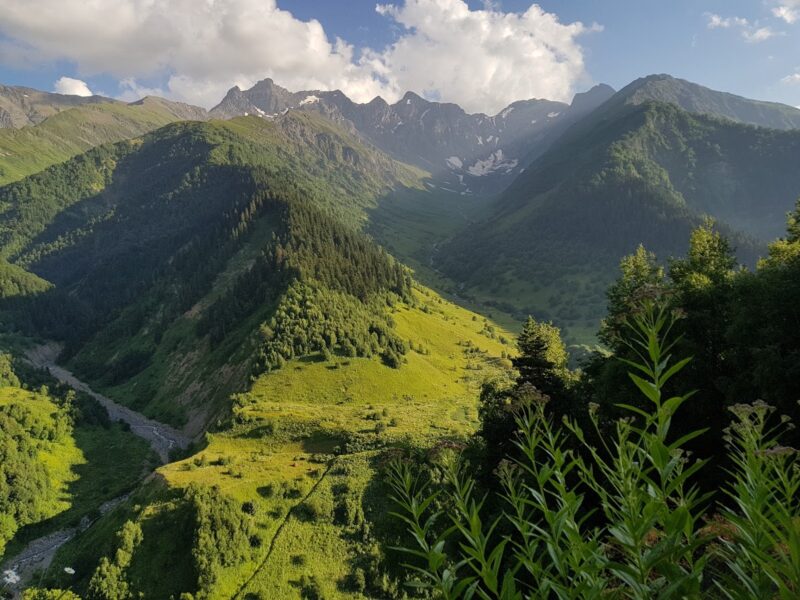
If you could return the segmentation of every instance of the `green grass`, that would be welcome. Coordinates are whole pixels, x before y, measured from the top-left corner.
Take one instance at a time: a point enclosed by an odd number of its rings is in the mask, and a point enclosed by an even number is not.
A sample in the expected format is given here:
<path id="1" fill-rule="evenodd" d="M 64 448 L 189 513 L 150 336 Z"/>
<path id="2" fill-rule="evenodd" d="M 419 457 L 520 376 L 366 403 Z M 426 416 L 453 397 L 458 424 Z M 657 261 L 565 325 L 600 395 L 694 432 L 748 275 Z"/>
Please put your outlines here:
<path id="1" fill-rule="evenodd" d="M 218 485 L 223 493 L 241 502 L 254 502 L 263 553 L 252 561 L 225 572 L 211 598 L 230 598 L 242 581 L 254 578 L 244 591 L 263 598 L 297 598 L 300 575 L 316 575 L 326 598 L 359 598 L 361 593 L 340 589 L 352 571 L 360 548 L 346 535 L 349 528 L 334 517 L 343 485 L 347 486 L 351 504 L 365 511 L 363 494 L 375 478 L 374 454 L 369 448 L 404 444 L 427 447 L 444 438 L 460 438 L 473 431 L 477 424 L 477 399 L 480 383 L 487 377 L 502 376 L 509 362 L 500 356 L 512 348 L 500 341 L 500 336 L 511 336 L 501 328 L 490 333 L 483 319 L 440 298 L 430 290 L 418 290 L 418 306 L 399 305 L 392 313 L 397 333 L 420 351 L 410 351 L 401 369 L 390 369 L 374 359 L 336 358 L 325 363 L 313 357 L 291 361 L 283 369 L 257 378 L 250 391 L 236 398 L 235 426 L 231 431 L 208 435 L 209 445 L 194 457 L 164 467 L 159 471 L 172 486 L 184 488 L 191 484 Z M 333 451 L 343 452 L 325 474 Z M 265 563 L 266 553 L 274 537 L 274 549 Z M 335 475 L 344 469 L 349 475 Z"/>
<path id="2" fill-rule="evenodd" d="M 47 467 L 50 476 L 60 491 L 57 501 L 52 504 L 46 519 L 21 528 L 7 546 L 5 556 L 11 557 L 20 551 L 32 540 L 55 531 L 76 526 L 85 518 L 94 518 L 103 503 L 118 497 L 134 488 L 139 482 L 158 462 L 147 443 L 123 428 L 121 424 L 111 424 L 108 428 L 77 424 L 66 437 L 54 442 L 46 442 L 38 457 Z M 10 388 L 0 388 L 0 404 L 21 403 L 32 410 L 37 419 L 51 421 L 58 408 L 54 403 L 37 394 L 25 390 Z"/>
<path id="3" fill-rule="evenodd" d="M 168 103 L 157 99 L 149 99 L 140 104 L 105 103 L 82 106 L 59 112 L 36 126 L 19 129 L 0 129 L 0 186 L 42 170 L 54 164 L 62 162 L 95 146 L 136 137 L 182 118 Z"/>
<path id="4" fill-rule="evenodd" d="M 78 539 L 63 547 L 57 559 L 57 565 L 75 563 L 87 570 L 112 548 L 109 539 L 127 518 L 141 522 L 145 541 L 135 553 L 128 577 L 146 597 L 168 597 L 181 591 L 194 592 L 186 516 L 176 497 L 191 485 L 217 486 L 221 494 L 239 504 L 250 502 L 254 507 L 252 519 L 259 544 L 244 563 L 223 569 L 208 598 L 228 599 L 241 591 L 240 598 L 296 599 L 313 575 L 325 598 L 368 598 L 393 583 L 379 576 L 392 568 L 383 563 L 386 550 L 377 544 L 375 534 L 391 526 L 379 471 L 383 449 L 397 446 L 427 448 L 444 439 L 463 439 L 477 427 L 477 400 L 481 383 L 488 378 L 508 376 L 511 333 L 447 301 L 425 287 L 415 289 L 415 305 L 397 304 L 391 311 L 395 332 L 413 346 L 399 370 L 387 367 L 377 359 L 334 357 L 327 362 L 316 356 L 295 359 L 281 369 L 256 378 L 250 391 L 234 397 L 233 425 L 228 429 L 207 435 L 207 445 L 192 457 L 159 468 L 155 482 Z M 147 575 L 167 568 L 177 579 L 147 582 Z"/>

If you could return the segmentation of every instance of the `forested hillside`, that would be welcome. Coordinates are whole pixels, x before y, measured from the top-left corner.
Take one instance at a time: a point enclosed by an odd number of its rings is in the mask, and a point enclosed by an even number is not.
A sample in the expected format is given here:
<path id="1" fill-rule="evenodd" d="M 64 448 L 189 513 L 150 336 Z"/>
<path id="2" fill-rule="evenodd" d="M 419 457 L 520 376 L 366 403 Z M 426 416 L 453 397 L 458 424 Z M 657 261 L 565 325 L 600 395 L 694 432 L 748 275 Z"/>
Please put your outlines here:
<path id="1" fill-rule="evenodd" d="M 762 252 L 765 242 L 779 235 L 785 215 L 800 192 L 800 176 L 793 165 L 800 150 L 800 133 L 759 128 L 686 112 L 675 106 L 650 102 L 639 105 L 619 104 L 615 99 L 565 133 L 561 140 L 517 179 L 497 201 L 486 219 L 465 229 L 437 254 L 437 266 L 465 287 L 464 295 L 492 300 L 514 312 L 556 319 L 571 340 L 589 340 L 603 311 L 602 292 L 610 282 L 618 256 L 630 253 L 642 242 L 663 258 L 684 254 L 690 230 L 700 222 L 702 215 L 713 215 L 730 234 L 741 260 L 751 266 Z"/>
<path id="2" fill-rule="evenodd" d="M 11 285 L 6 294 L 47 291 L 9 300 L 6 305 L 23 331 L 66 341 L 65 355 L 81 374 L 148 414 L 181 426 L 196 413 L 195 431 L 226 404 L 226 395 L 242 387 L 253 369 L 272 368 L 288 357 L 328 347 L 358 354 L 383 354 L 390 363 L 405 351 L 389 332 L 380 308 L 385 294 L 407 297 L 409 281 L 402 268 L 357 231 L 367 207 L 393 185 L 415 185 L 420 174 L 370 149 L 317 117 L 291 114 L 273 124 L 254 117 L 223 123 L 180 123 L 140 139 L 97 148 L 63 164 L 0 189 L 4 207 L 1 254 L 24 284 Z M 253 338 L 262 323 L 261 342 Z"/>
<path id="3" fill-rule="evenodd" d="M 480 596 L 516 598 L 550 589 L 556 597 L 705 598 L 795 597 L 800 583 L 797 491 L 800 487 L 796 424 L 800 412 L 796 379 L 800 341 L 797 332 L 800 256 L 800 201 L 788 220 L 788 235 L 770 245 L 769 254 L 754 271 L 738 268 L 728 239 L 708 221 L 692 232 L 686 256 L 672 261 L 667 272 L 643 246 L 621 261 L 621 274 L 608 293 L 608 315 L 599 334 L 609 350 L 596 353 L 581 372 L 569 372 L 558 329 L 530 319 L 518 339 L 520 354 L 513 360 L 519 374 L 510 386 L 485 385 L 481 398 L 481 429 L 466 449 L 426 457 L 407 453 L 390 461 L 386 476 L 394 495 L 397 522 L 408 532 L 398 550 L 408 561 L 407 576 L 433 594 L 469 597 L 468 588 Z"/>
<path id="4" fill-rule="evenodd" d="M 28 576 L 37 568 L 36 554 L 25 560 L 14 560 L 28 543 L 46 533 L 58 530 L 69 532 L 77 530 L 99 515 L 98 511 L 104 503 L 116 501 L 140 482 L 157 460 L 146 444 L 121 426 L 110 422 L 105 410 L 89 397 L 59 385 L 44 373 L 34 371 L 17 355 L 2 353 L 0 357 L 0 509 L 0 565 L 13 568 L 15 573 Z M 8 340 L 2 339 L 5 348 Z"/>

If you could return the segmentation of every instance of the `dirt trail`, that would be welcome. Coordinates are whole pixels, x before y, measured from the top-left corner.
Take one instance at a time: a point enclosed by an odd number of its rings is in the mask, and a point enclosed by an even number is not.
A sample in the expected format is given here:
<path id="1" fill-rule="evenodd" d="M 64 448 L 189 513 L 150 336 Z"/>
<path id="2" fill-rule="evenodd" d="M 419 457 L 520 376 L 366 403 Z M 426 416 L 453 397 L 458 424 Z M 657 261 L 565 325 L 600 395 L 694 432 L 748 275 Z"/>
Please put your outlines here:
<path id="1" fill-rule="evenodd" d="M 26 355 L 30 363 L 39 368 L 46 368 L 53 377 L 79 391 L 89 394 L 107 409 L 110 419 L 116 421 L 123 421 L 129 425 L 133 433 L 148 441 L 163 463 L 168 463 L 170 451 L 176 448 L 186 449 L 191 441 L 189 437 L 169 426 L 150 419 L 141 414 L 126 407 L 116 403 L 111 399 L 92 390 L 89 386 L 78 379 L 68 370 L 56 364 L 55 360 L 60 352 L 61 348 L 57 343 L 48 343 L 36 347 L 28 351 Z"/>

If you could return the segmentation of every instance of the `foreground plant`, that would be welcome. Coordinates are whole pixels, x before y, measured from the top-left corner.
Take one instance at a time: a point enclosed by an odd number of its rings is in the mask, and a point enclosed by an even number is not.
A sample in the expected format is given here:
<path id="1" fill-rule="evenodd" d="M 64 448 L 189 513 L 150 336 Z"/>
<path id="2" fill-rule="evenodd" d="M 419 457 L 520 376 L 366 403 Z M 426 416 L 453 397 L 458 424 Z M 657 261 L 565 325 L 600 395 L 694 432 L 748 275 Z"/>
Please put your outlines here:
<path id="1" fill-rule="evenodd" d="M 432 591 L 436 597 L 497 599 L 538 598 L 582 599 L 627 598 L 639 600 L 718 596 L 732 598 L 797 598 L 800 578 L 800 518 L 796 496 L 800 482 L 795 451 L 777 445 L 774 431 L 766 429 L 768 411 L 763 405 L 736 408 L 738 421 L 732 427 L 732 458 L 735 465 L 729 492 L 734 506 L 722 513 L 727 536 L 710 545 L 716 535 L 701 519 L 709 510 L 709 495 L 701 494 L 692 482 L 706 462 L 691 459 L 685 445 L 704 433 L 699 429 L 674 440 L 670 434 L 673 417 L 692 394 L 665 397 L 665 386 L 691 359 L 673 360 L 669 338 L 674 316 L 651 299 L 630 322 L 633 333 L 628 342 L 638 360 L 629 362 L 631 379 L 643 395 L 643 407 L 621 405 L 630 415 L 614 424 L 611 434 L 602 432 L 595 406 L 589 409 L 600 445 L 594 445 L 576 423 L 553 424 L 546 414 L 546 397 L 529 387 L 517 391 L 526 398 L 517 420 L 519 457 L 505 462 L 499 471 L 506 508 L 497 517 L 486 522 L 483 508 L 486 497 L 478 497 L 474 481 L 458 458 L 449 462 L 441 485 L 408 462 L 394 460 L 387 471 L 400 518 L 406 523 L 416 546 L 398 548 L 413 559 L 407 566 L 414 575 L 410 585 Z"/>

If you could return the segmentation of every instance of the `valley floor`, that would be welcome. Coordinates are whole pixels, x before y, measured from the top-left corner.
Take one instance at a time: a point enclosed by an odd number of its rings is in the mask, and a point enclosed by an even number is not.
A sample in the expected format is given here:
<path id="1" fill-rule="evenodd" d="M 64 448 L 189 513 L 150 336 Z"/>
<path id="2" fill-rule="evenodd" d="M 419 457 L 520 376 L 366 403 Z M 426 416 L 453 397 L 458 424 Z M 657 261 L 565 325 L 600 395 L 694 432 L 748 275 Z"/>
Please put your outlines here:
<path id="1" fill-rule="evenodd" d="M 169 462 L 170 453 L 176 450 L 185 450 L 189 445 L 191 441 L 188 437 L 171 427 L 148 418 L 135 411 L 116 402 L 107 397 L 92 390 L 89 385 L 81 381 L 72 373 L 55 362 L 61 349 L 57 343 L 49 343 L 34 347 L 26 353 L 27 358 L 32 365 L 38 368 L 45 369 L 56 379 L 78 391 L 86 393 L 95 399 L 108 411 L 109 417 L 112 421 L 120 421 L 126 423 L 134 434 L 146 440 L 158 455 L 163 463 Z"/>

